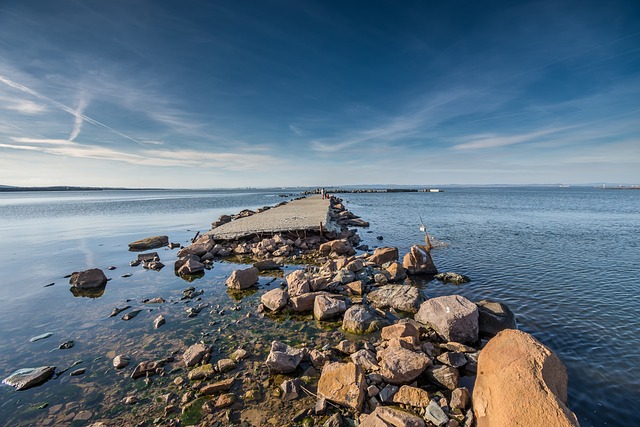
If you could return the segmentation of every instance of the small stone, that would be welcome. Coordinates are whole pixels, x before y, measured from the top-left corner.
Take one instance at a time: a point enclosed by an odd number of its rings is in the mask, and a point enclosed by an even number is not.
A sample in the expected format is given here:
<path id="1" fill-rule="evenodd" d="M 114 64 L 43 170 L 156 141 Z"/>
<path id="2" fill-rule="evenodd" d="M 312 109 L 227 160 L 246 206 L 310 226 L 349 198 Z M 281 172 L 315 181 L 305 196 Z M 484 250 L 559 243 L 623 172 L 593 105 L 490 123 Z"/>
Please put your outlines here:
<path id="1" fill-rule="evenodd" d="M 122 320 L 127 321 L 132 319 L 136 317 L 142 310 L 133 310 L 123 316 L 122 319 Z"/>
<path id="2" fill-rule="evenodd" d="M 217 368 L 219 372 L 224 373 L 236 369 L 237 366 L 235 362 L 231 359 L 222 359 L 217 362 Z"/>
<path id="3" fill-rule="evenodd" d="M 122 354 L 114 357 L 113 361 L 112 361 L 114 368 L 119 369 L 121 369 L 127 366 L 130 362 L 130 357 Z"/>
<path id="4" fill-rule="evenodd" d="M 75 370 L 70 373 L 70 376 L 78 376 L 83 375 L 86 371 L 86 369 L 85 368 L 81 368 L 76 370 Z"/>
<path id="5" fill-rule="evenodd" d="M 453 390 L 458 387 L 459 375 L 458 370 L 452 367 L 444 365 L 439 365 L 427 368 L 427 376 L 431 382 L 446 388 Z"/>
<path id="6" fill-rule="evenodd" d="M 283 391 L 282 399 L 285 401 L 289 401 L 297 399 L 302 396 L 301 384 L 301 380 L 296 378 L 292 380 L 286 380 L 281 384 L 281 388 Z"/>
<path id="7" fill-rule="evenodd" d="M 137 397 L 135 396 L 126 396 L 122 401 L 123 404 L 128 405 L 132 405 L 137 403 L 138 401 Z"/>
<path id="8" fill-rule="evenodd" d="M 69 349 L 73 347 L 74 347 L 75 344 L 73 340 L 69 340 L 59 345 L 58 349 Z"/>
<path id="9" fill-rule="evenodd" d="M 379 396 L 382 402 L 385 403 L 389 403 L 393 402 L 393 398 L 400 388 L 396 386 L 391 384 L 388 384 L 380 391 Z"/>
<path id="10" fill-rule="evenodd" d="M 228 379 L 222 380 L 212 384 L 209 384 L 201 388 L 200 391 L 202 394 L 209 395 L 218 393 L 224 391 L 230 390 L 234 382 L 234 378 L 230 378 Z"/>
<path id="11" fill-rule="evenodd" d="M 463 353 L 455 352 L 446 352 L 437 357 L 437 360 L 446 365 L 450 366 L 454 368 L 459 368 L 467 364 L 467 359 Z"/>
<path id="12" fill-rule="evenodd" d="M 161 326 L 165 324 L 165 318 L 161 315 L 159 315 L 154 321 L 154 329 L 157 329 Z"/>
<path id="13" fill-rule="evenodd" d="M 211 378 L 215 376 L 215 372 L 211 364 L 204 364 L 206 365 L 199 366 L 195 368 L 188 373 L 189 380 L 193 381 L 202 380 L 206 378 Z"/>
<path id="14" fill-rule="evenodd" d="M 78 412 L 73 419 L 73 422 L 85 422 L 89 420 L 93 415 L 93 413 L 87 410 L 83 410 L 83 411 Z"/>
<path id="15" fill-rule="evenodd" d="M 358 346 L 355 342 L 347 340 L 344 340 L 337 344 L 335 348 L 342 353 L 349 355 L 353 354 L 354 353 L 358 350 Z"/>
<path id="16" fill-rule="evenodd" d="M 31 338 L 30 338 L 29 342 L 34 342 L 48 338 L 52 336 L 54 334 L 50 333 L 43 333 L 43 334 L 35 336 Z"/>
<path id="17" fill-rule="evenodd" d="M 249 357 L 249 353 L 245 350 L 241 348 L 233 352 L 230 356 L 231 359 L 237 361 L 243 360 L 248 358 Z"/>
<path id="18" fill-rule="evenodd" d="M 428 405 L 425 412 L 424 416 L 426 420 L 438 426 L 443 426 L 448 423 L 449 419 L 442 409 L 435 401 L 431 400 Z"/>

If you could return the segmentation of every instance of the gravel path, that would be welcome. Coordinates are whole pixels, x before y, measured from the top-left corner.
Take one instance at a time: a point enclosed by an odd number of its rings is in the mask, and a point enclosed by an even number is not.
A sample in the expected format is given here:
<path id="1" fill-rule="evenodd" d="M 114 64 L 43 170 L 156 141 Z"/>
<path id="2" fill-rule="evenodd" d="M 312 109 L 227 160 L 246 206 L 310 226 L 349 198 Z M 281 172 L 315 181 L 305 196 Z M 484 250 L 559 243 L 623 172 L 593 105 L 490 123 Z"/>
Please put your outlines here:
<path id="1" fill-rule="evenodd" d="M 253 234 L 283 232 L 290 231 L 319 230 L 321 222 L 325 229 L 334 229 L 333 224 L 329 223 L 329 200 L 318 195 L 292 201 L 285 205 L 274 208 L 243 218 L 238 219 L 218 227 L 206 233 L 216 239 L 227 240 L 239 238 Z"/>

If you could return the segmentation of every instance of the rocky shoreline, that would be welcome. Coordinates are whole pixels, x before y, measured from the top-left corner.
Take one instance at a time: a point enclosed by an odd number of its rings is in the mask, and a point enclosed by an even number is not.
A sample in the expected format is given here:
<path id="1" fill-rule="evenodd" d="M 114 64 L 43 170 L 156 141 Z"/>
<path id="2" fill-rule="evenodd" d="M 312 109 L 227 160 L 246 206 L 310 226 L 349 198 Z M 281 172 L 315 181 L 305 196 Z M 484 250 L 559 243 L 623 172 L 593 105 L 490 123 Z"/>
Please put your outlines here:
<path id="1" fill-rule="evenodd" d="M 380 247 L 369 253 L 352 227 L 368 227 L 368 223 L 347 210 L 340 199 L 331 199 L 330 215 L 339 231 L 290 233 L 256 236 L 217 242 L 208 234 L 194 236 L 190 245 L 180 248 L 174 266 L 175 274 L 195 283 L 220 261 L 252 265 L 235 271 L 225 280 L 229 295 L 238 301 L 226 308 L 210 307 L 195 287 L 184 289 L 182 300 L 195 302 L 188 309 L 188 317 L 195 317 L 206 307 L 222 317 L 227 309 L 241 312 L 234 326 L 257 320 L 267 331 L 284 322 L 300 326 L 289 333 L 288 340 L 233 339 L 242 332 L 229 328 L 203 333 L 199 342 L 185 342 L 160 359 L 131 362 L 131 354 L 113 354 L 112 370 L 142 384 L 139 392 L 130 394 L 117 403 L 121 408 L 117 417 L 91 413 L 82 425 L 102 426 L 137 425 L 350 426 L 473 426 L 528 425 L 563 426 L 578 425 L 574 414 L 566 407 L 566 372 L 557 356 L 528 334 L 516 330 L 516 318 L 506 305 L 490 300 L 472 302 L 458 294 L 430 298 L 410 281 L 412 276 L 433 277 L 459 286 L 470 279 L 454 272 L 438 273 L 427 246 L 415 245 L 401 258 L 397 247 Z M 3 381 L 21 390 L 44 383 L 52 377 L 58 368 L 46 366 L 14 374 Z M 95 293 L 108 286 L 105 274 L 97 268 L 71 275 L 72 291 Z M 164 267 L 156 251 L 139 254 L 131 264 L 155 271 Z M 129 244 L 131 249 L 145 251 L 171 245 L 167 236 L 156 236 Z M 61 408 L 51 408 L 40 424 L 56 425 L 70 416 Z M 117 306 L 111 315 L 130 321 L 143 310 Z M 283 277 L 283 281 L 266 292 L 256 286 L 264 276 Z M 257 212 L 243 211 L 233 216 L 223 216 L 212 224 L 213 228 Z M 153 329 L 162 328 L 166 321 L 162 314 L 153 320 Z M 311 321 L 322 333 L 301 333 Z M 252 294 L 260 299 L 253 306 L 242 304 Z M 168 303 L 160 297 L 143 301 L 151 305 Z M 295 270 L 285 275 L 281 266 L 298 265 Z M 84 421 L 77 413 L 68 421 Z"/>

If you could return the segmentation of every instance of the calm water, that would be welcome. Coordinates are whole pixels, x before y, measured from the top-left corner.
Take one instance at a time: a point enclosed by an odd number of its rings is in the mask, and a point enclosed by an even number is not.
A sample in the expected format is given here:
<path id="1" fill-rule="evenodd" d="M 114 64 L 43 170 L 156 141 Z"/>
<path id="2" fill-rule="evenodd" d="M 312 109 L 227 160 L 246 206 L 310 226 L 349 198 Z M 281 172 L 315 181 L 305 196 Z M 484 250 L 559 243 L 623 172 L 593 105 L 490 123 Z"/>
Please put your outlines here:
<path id="1" fill-rule="evenodd" d="M 640 242 L 640 192 L 577 188 L 451 188 L 443 193 L 345 194 L 348 208 L 371 222 L 371 229 L 359 232 L 365 243 L 375 246 L 380 235 L 385 245 L 398 246 L 402 252 L 421 240 L 420 215 L 431 234 L 449 246 L 434 253 L 434 260 L 441 271 L 452 270 L 471 276 L 472 282 L 457 288 L 432 282 L 425 285 L 430 296 L 459 293 L 473 300 L 488 298 L 506 302 L 518 316 L 519 326 L 555 350 L 569 370 L 569 404 L 584 426 L 640 425 L 640 415 L 634 409 L 640 396 L 640 381 L 634 372 L 640 361 L 637 355 L 640 306 Z M 127 266 L 135 256 L 126 250 L 126 243 L 149 235 L 167 234 L 173 242 L 187 243 L 197 230 L 205 231 L 220 214 L 279 203 L 282 190 L 232 192 L 113 191 L 80 193 L 0 193 L 0 332 L 0 374 L 3 378 L 17 368 L 50 364 L 63 368 L 80 358 L 91 375 L 79 379 L 63 376 L 24 393 L 5 386 L 0 387 L 0 420 L 7 424 L 28 424 L 41 415 L 33 408 L 40 403 L 70 403 L 81 396 L 94 408 L 113 394 L 83 386 L 89 380 L 130 391 L 132 382 L 104 374 L 113 352 L 131 351 L 131 345 L 138 344 L 140 354 L 158 354 L 163 341 L 190 344 L 199 337 L 195 330 L 211 320 L 206 314 L 189 320 L 161 307 L 129 322 L 107 317 L 113 307 L 122 306 L 127 299 L 137 300 L 158 296 L 175 300 L 189 284 L 174 275 L 171 266 L 176 251 L 158 250 L 166 268 L 157 273 Z M 89 267 L 105 268 L 116 265 L 104 295 L 99 298 L 73 298 L 64 275 Z M 204 290 L 210 304 L 233 305 L 234 301 L 225 292 L 224 281 L 234 266 L 217 262 L 213 270 L 191 284 Z M 161 312 L 167 319 L 162 341 L 152 337 L 151 321 Z M 51 350 L 69 338 L 77 341 L 73 350 Z M 30 344 L 29 338 L 47 331 L 54 334 L 51 338 Z M 248 305 L 257 300 L 257 295 L 241 302 Z M 131 272 L 134 276 L 122 279 L 122 274 Z M 237 334 L 250 333 L 238 327 Z"/>

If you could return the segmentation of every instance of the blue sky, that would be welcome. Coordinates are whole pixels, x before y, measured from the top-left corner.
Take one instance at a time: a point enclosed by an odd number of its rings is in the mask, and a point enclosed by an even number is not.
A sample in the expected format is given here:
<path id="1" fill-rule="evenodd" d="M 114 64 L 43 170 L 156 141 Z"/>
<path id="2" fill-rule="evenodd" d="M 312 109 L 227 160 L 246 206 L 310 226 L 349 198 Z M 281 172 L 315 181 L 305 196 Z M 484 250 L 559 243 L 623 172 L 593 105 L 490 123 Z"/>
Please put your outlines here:
<path id="1" fill-rule="evenodd" d="M 210 188 L 215 187 L 372 184 L 413 184 L 640 183 L 640 3 L 636 1 L 322 1 L 184 1 L 0 0 L 0 185 L 67 185 Z"/>

